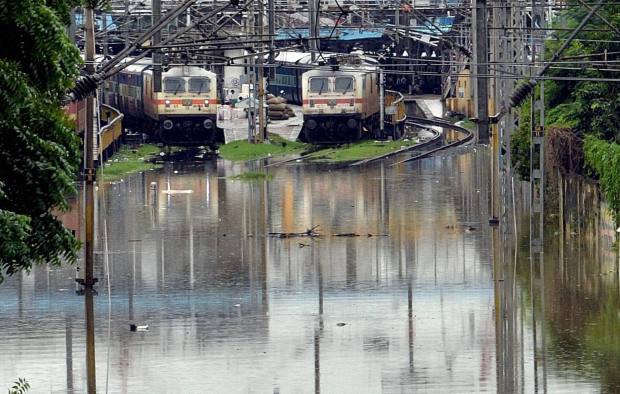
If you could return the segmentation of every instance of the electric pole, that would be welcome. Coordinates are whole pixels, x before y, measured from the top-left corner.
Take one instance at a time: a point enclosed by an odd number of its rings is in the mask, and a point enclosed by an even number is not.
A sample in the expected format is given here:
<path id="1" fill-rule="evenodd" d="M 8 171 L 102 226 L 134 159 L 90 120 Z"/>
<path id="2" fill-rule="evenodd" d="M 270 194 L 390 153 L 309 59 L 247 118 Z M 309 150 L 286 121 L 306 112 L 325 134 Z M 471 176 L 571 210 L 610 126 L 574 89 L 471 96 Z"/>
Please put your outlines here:
<path id="1" fill-rule="evenodd" d="M 245 74 L 248 76 L 248 143 L 256 143 L 256 121 L 255 102 L 256 104 L 255 89 L 256 74 L 255 65 L 255 56 L 253 55 L 248 57 L 248 66 Z M 246 21 L 246 34 L 247 32 L 246 40 L 253 36 L 254 38 L 256 21 L 255 22 L 254 2 L 251 2 L 247 12 L 248 17 Z M 254 49 L 248 49 L 251 51 Z"/>
<path id="2" fill-rule="evenodd" d="M 85 146 L 84 168 L 85 186 L 85 235 L 84 278 L 78 281 L 83 287 L 85 299 L 86 339 L 87 393 L 92 394 L 96 392 L 95 353 L 94 323 L 93 286 L 97 281 L 93 276 L 94 256 L 94 187 L 96 172 L 94 166 L 94 153 L 95 135 L 94 120 L 95 101 L 93 95 L 89 95 L 86 99 L 86 125 L 84 142 Z M 85 19 L 85 55 L 86 69 L 89 75 L 95 74 L 95 46 L 94 23 L 94 9 L 90 7 L 84 7 Z"/>
<path id="3" fill-rule="evenodd" d="M 473 34 L 473 45 L 475 49 L 473 62 L 475 85 L 474 105 L 477 121 L 477 140 L 480 142 L 489 142 L 488 95 L 488 40 L 486 0 L 475 0 L 472 12 Z"/>
<path id="4" fill-rule="evenodd" d="M 316 9 L 317 5 L 315 0 L 308 0 L 309 24 L 308 36 L 309 40 L 309 49 L 311 53 L 311 59 L 313 64 L 316 59 L 316 53 L 318 49 L 316 32 L 318 29 L 316 28 L 317 24 L 317 11 Z"/>
<path id="5" fill-rule="evenodd" d="M 155 49 L 152 56 L 153 62 L 153 92 L 162 92 L 162 58 L 161 53 L 159 49 Z M 161 18 L 161 0 L 152 0 L 152 27 L 158 24 Z M 158 29 L 153 35 L 152 40 L 152 45 L 156 45 L 160 44 L 161 40 L 161 30 Z"/>
<path id="6" fill-rule="evenodd" d="M 380 100 L 380 137 L 378 138 L 383 138 L 384 134 L 384 129 L 385 107 L 385 84 L 384 71 L 382 67 L 379 67 L 379 78 Z"/>
<path id="7" fill-rule="evenodd" d="M 256 143 L 262 143 L 266 138 L 266 134 L 265 130 L 266 124 L 265 120 L 264 103 L 264 64 L 263 45 L 262 43 L 257 47 L 259 47 L 257 59 L 258 87 L 258 111 L 259 129 L 257 134 Z M 264 0 L 258 0 L 258 16 L 256 19 L 260 39 L 263 40 L 265 31 L 263 22 L 264 4 Z"/>
<path id="8" fill-rule="evenodd" d="M 125 27 L 123 28 L 127 31 L 124 32 L 125 36 L 125 48 L 129 47 L 130 45 L 129 30 L 131 25 L 129 22 L 130 18 L 130 0 L 124 0 L 125 14 L 126 18 L 125 23 Z"/>
<path id="9" fill-rule="evenodd" d="M 274 0 L 268 0 L 268 4 L 269 22 L 268 27 L 270 44 L 269 53 L 269 59 L 268 63 L 269 67 L 269 82 L 271 83 L 275 78 L 275 70 L 274 66 L 275 60 L 274 50 L 275 46 L 274 44 L 275 32 L 275 19 Z"/>

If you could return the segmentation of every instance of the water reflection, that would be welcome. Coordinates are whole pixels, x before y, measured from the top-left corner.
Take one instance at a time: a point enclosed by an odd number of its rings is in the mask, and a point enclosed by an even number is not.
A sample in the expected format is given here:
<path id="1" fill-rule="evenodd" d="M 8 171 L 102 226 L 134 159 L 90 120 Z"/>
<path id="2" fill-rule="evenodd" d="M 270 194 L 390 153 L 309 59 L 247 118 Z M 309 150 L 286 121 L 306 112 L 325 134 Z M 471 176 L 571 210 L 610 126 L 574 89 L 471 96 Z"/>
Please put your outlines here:
<path id="1" fill-rule="evenodd" d="M 567 209 L 566 244 L 553 241 L 559 237 L 549 234 L 544 267 L 529 265 L 524 227 L 519 228 L 520 244 L 510 247 L 487 229 L 488 152 L 478 149 L 457 155 L 436 157 L 401 166 L 329 171 L 319 167 L 293 165 L 269 170 L 274 180 L 246 183 L 227 178 L 250 167 L 215 161 L 200 165 L 173 164 L 158 172 L 149 172 L 100 189 L 99 216 L 106 214 L 111 312 L 109 317 L 101 220 L 97 243 L 96 275 L 101 281 L 95 302 L 98 388 L 102 393 L 108 380 L 109 392 L 223 392 L 335 393 L 389 392 L 528 392 L 578 389 L 584 391 L 614 387 L 612 340 L 617 328 L 618 275 L 599 275 L 611 268 L 602 260 L 615 257 L 592 249 L 583 224 L 585 205 L 578 215 Z M 0 368 L 0 385 L 24 375 L 34 386 L 50 392 L 85 392 L 86 379 L 83 299 L 72 294 L 73 269 L 37 267 L 31 275 L 19 275 L 0 287 L 0 351 L 7 356 L 7 368 Z M 318 225 L 321 238 L 269 238 L 269 232 L 303 231 Z M 129 323 L 150 324 L 149 332 L 129 332 Z M 557 261 L 555 250 L 565 248 L 565 260 Z M 358 233 L 359 237 L 334 237 L 338 233 Z M 593 362 L 600 351 L 606 363 Z M 601 267 L 597 274 L 590 273 L 594 265 Z"/>
<path id="2" fill-rule="evenodd" d="M 618 347 L 618 279 L 617 256 L 612 247 L 614 238 L 612 220 L 594 185 L 575 179 L 556 179 L 552 176 L 546 194 L 548 214 L 545 223 L 545 235 L 544 256 L 542 261 L 529 259 L 529 234 L 528 199 L 522 197 L 524 193 L 517 192 L 518 211 L 525 214 L 518 216 L 518 244 L 507 242 L 500 247 L 502 256 L 496 263 L 498 275 L 496 286 L 498 357 L 498 386 L 501 392 L 617 392 L 620 388 L 617 369 L 620 358 Z"/>

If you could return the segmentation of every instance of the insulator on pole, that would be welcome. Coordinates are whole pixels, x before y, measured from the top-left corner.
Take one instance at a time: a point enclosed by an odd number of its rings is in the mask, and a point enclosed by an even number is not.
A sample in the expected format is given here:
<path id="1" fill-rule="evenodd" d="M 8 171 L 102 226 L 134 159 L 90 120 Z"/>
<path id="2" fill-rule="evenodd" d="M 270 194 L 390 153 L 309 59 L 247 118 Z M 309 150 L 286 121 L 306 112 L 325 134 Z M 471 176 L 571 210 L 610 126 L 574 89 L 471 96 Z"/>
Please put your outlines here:
<path id="1" fill-rule="evenodd" d="M 530 80 L 520 83 L 517 87 L 513 93 L 510 98 L 510 107 L 512 108 L 520 106 L 526 98 L 530 96 L 533 91 L 536 84 L 536 80 Z"/>
<path id="2" fill-rule="evenodd" d="M 75 85 L 73 89 L 72 88 L 68 95 L 71 101 L 76 101 L 81 100 L 87 97 L 91 94 L 96 90 L 98 85 L 102 80 L 102 76 L 99 74 L 95 74 L 82 77 L 77 80 Z"/>

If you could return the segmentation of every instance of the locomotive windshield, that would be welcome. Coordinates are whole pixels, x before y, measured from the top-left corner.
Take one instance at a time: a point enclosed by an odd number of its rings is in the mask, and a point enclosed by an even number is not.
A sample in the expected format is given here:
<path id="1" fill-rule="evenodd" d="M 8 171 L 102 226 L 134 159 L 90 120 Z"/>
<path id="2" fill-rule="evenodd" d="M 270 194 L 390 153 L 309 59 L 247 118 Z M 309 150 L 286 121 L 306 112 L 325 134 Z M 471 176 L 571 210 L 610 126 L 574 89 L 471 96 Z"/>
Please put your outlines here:
<path id="1" fill-rule="evenodd" d="M 309 88 L 310 92 L 312 92 L 320 94 L 329 90 L 329 87 L 328 78 L 325 78 L 321 77 L 319 78 L 311 78 L 309 81 Z"/>
<path id="2" fill-rule="evenodd" d="M 181 78 L 173 78 L 169 77 L 171 78 L 165 78 L 163 82 L 164 82 L 164 92 L 176 94 L 180 92 L 185 92 L 186 90 L 185 84 L 185 80 Z"/>
<path id="3" fill-rule="evenodd" d="M 336 77 L 335 80 L 335 91 L 338 92 L 342 92 L 344 95 L 348 92 L 353 90 L 353 78 L 351 77 Z"/>
<path id="4" fill-rule="evenodd" d="M 189 81 L 189 92 L 191 93 L 195 93 L 199 94 L 210 91 L 210 79 L 208 78 L 190 78 Z"/>

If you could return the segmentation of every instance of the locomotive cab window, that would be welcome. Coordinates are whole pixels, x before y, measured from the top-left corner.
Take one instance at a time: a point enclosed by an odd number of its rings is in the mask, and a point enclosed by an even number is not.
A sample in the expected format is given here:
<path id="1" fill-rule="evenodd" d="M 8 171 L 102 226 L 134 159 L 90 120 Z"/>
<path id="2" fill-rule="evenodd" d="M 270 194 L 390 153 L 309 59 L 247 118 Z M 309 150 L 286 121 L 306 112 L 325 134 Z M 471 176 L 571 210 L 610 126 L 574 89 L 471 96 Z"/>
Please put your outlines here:
<path id="1" fill-rule="evenodd" d="M 189 92 L 192 93 L 200 94 L 202 93 L 206 93 L 210 91 L 210 79 L 208 78 L 190 78 L 189 81 Z"/>
<path id="2" fill-rule="evenodd" d="M 348 92 L 352 92 L 354 89 L 353 81 L 354 83 L 354 81 L 352 77 L 336 77 L 335 80 L 335 92 L 340 92 L 344 94 Z"/>
<path id="3" fill-rule="evenodd" d="M 164 92 L 168 93 L 172 93 L 175 94 L 183 92 L 183 93 L 186 91 L 185 80 L 181 78 L 174 78 L 170 77 L 164 79 Z"/>
<path id="4" fill-rule="evenodd" d="M 309 91 L 315 93 L 321 94 L 321 93 L 329 91 L 329 83 L 328 78 L 320 77 L 314 77 L 316 78 L 311 78 L 309 81 Z"/>

